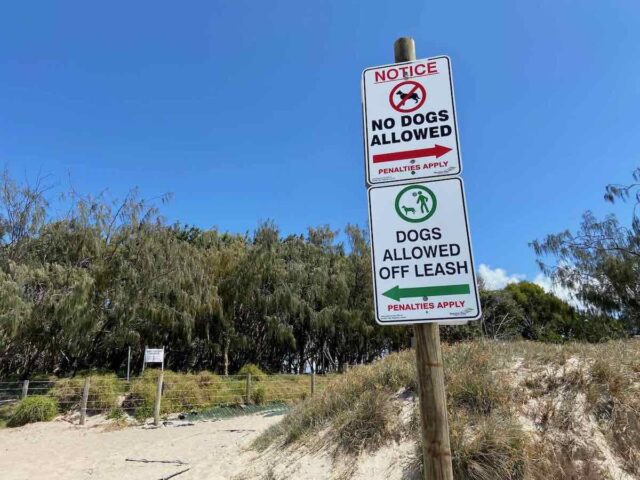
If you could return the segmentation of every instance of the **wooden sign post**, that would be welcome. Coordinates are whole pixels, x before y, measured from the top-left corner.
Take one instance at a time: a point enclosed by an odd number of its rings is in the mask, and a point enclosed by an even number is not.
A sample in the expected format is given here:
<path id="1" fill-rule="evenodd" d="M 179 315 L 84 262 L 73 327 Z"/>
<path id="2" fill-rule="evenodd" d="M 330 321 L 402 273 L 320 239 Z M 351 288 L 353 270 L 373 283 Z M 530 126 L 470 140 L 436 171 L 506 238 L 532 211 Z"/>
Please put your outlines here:
<path id="1" fill-rule="evenodd" d="M 453 480 L 453 472 L 450 446 L 443 364 L 440 342 L 439 327 L 437 323 L 413 324 L 416 341 L 416 355 L 419 391 L 419 398 L 422 433 L 423 468 L 423 479 L 428 480 Z M 416 60 L 415 45 L 413 38 L 403 37 L 396 40 L 394 45 L 395 63 L 404 62 Z"/>
<path id="2" fill-rule="evenodd" d="M 463 179 L 459 176 L 462 170 L 453 87 L 451 59 L 444 55 L 417 60 L 413 38 L 400 38 L 394 43 L 395 63 L 367 68 L 362 72 L 363 127 L 373 282 L 374 310 L 376 322 L 381 325 L 410 324 L 414 329 L 421 423 L 424 478 L 430 480 L 454 480 L 449 435 L 443 363 L 440 341 L 439 324 L 457 325 L 481 318 L 481 308 L 474 266 Z"/>

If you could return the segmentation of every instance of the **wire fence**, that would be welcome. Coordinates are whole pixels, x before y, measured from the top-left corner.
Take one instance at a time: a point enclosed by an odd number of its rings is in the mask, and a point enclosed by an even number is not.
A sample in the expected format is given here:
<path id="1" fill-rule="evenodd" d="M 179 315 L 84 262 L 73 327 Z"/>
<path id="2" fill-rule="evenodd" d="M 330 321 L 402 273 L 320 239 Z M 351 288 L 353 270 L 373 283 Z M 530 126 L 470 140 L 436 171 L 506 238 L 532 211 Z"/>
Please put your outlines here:
<path id="1" fill-rule="evenodd" d="M 111 375 L 98 375 L 65 379 L 0 382 L 0 405 L 17 403 L 20 399 L 33 396 L 46 396 L 56 400 L 60 413 L 80 411 L 80 423 L 84 423 L 86 415 L 102 413 L 118 416 L 125 412 L 141 422 L 151 417 L 157 425 L 161 417 L 183 413 L 184 418 L 195 419 L 219 418 L 262 411 L 280 412 L 289 409 L 294 404 L 324 390 L 335 375 L 239 375 L 221 376 L 206 372 L 191 374 L 180 374 L 168 371 L 147 370 L 142 376 L 128 380 Z"/>

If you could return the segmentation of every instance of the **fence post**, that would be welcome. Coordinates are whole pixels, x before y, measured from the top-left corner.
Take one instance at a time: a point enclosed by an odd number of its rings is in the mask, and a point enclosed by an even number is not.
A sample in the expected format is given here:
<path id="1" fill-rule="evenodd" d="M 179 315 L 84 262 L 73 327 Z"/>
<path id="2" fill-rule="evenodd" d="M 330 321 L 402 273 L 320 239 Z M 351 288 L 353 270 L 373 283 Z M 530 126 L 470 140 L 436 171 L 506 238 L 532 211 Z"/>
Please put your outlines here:
<path id="1" fill-rule="evenodd" d="M 246 379 L 246 404 L 249 404 L 251 400 L 251 389 L 252 385 L 251 383 L 252 379 L 250 373 L 248 373 Z"/>
<path id="2" fill-rule="evenodd" d="M 22 394 L 21 398 L 23 399 L 27 397 L 28 393 L 29 385 L 29 380 L 24 380 L 23 383 L 22 390 Z"/>
<path id="3" fill-rule="evenodd" d="M 80 426 L 85 424 L 87 408 L 88 399 L 90 386 L 90 377 L 87 376 L 85 379 L 83 392 L 81 404 L 80 415 Z"/>
<path id="4" fill-rule="evenodd" d="M 311 396 L 314 396 L 316 387 L 316 376 L 315 372 L 312 372 L 311 375 L 311 383 L 310 388 L 311 392 Z"/>
<path id="5" fill-rule="evenodd" d="M 154 425 L 157 426 L 159 425 L 160 412 L 163 380 L 163 372 L 161 371 L 158 377 L 157 387 L 156 394 L 154 409 Z"/>

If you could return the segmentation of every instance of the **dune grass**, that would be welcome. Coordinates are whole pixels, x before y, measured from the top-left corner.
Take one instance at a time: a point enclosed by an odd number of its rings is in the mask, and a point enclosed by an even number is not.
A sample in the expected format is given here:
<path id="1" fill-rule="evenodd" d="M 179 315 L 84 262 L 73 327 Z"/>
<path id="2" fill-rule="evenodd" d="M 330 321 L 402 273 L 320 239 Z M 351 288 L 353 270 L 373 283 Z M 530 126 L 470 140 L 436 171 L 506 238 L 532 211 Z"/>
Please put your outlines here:
<path id="1" fill-rule="evenodd" d="M 389 403 L 388 398 L 401 389 L 415 390 L 415 365 L 408 361 L 409 353 L 391 355 L 382 362 L 377 362 L 371 365 L 352 368 L 349 373 L 336 378 L 323 392 L 296 406 L 292 412 L 279 423 L 273 426 L 257 439 L 254 445 L 260 451 L 276 441 L 286 445 L 308 436 L 335 422 L 333 433 L 342 447 L 352 451 L 369 439 L 379 438 L 380 432 L 389 430 L 393 415 L 388 408 L 380 408 L 374 412 L 369 408 L 374 404 L 379 407 L 381 403 Z M 346 435 L 350 425 L 358 425 L 358 432 L 352 432 L 352 436 Z M 368 418 L 372 415 L 376 415 L 376 419 Z"/>
<path id="2" fill-rule="evenodd" d="M 558 480 L 568 478 L 607 478 L 608 473 L 598 450 L 601 446 L 589 436 L 589 428 L 598 429 L 606 438 L 607 446 L 621 462 L 621 468 L 632 474 L 640 472 L 640 404 L 640 341 L 628 340 L 596 345 L 572 344 L 562 346 L 527 342 L 502 343 L 478 341 L 443 347 L 453 465 L 456 479 L 489 480 Z M 357 456 L 364 449 L 373 452 L 381 446 L 400 439 L 416 441 L 415 462 L 407 466 L 406 477 L 418 476 L 421 460 L 419 415 L 416 407 L 407 422 L 401 411 L 408 402 L 401 400 L 416 390 L 415 358 L 412 350 L 390 355 L 374 364 L 353 369 L 330 385 L 324 392 L 299 404 L 279 423 L 271 427 L 253 442 L 254 449 L 280 448 L 301 443 Z"/>

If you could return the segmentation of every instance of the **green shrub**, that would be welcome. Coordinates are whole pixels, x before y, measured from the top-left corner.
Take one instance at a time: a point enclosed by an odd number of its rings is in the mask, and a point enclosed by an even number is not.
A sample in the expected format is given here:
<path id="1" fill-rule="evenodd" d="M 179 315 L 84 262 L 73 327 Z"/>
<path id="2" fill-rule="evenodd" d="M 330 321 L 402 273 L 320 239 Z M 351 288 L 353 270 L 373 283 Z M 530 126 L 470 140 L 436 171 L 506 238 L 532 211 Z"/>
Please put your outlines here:
<path id="1" fill-rule="evenodd" d="M 50 421 L 55 417 L 58 411 L 58 404 L 55 398 L 44 396 L 29 396 L 22 400 L 18 405 L 15 411 L 6 424 L 10 427 L 16 427 L 31 423 L 42 421 Z"/>
<path id="2" fill-rule="evenodd" d="M 251 374 L 253 381 L 259 381 L 263 380 L 266 374 L 260 367 L 252 363 L 247 363 L 238 371 L 238 375 L 246 375 Z"/>
<path id="3" fill-rule="evenodd" d="M 120 407 L 114 407 L 107 413 L 106 418 L 106 419 L 111 420 L 120 420 L 124 418 L 125 414 L 124 410 Z"/>
<path id="4" fill-rule="evenodd" d="M 144 422 L 148 418 L 153 417 L 154 413 L 153 405 L 144 404 L 139 407 L 135 409 L 134 418 L 139 422 Z"/>
<path id="5" fill-rule="evenodd" d="M 251 394 L 251 399 L 254 404 L 259 405 L 265 403 L 266 397 L 266 389 L 262 386 L 257 386 L 252 389 Z"/>

